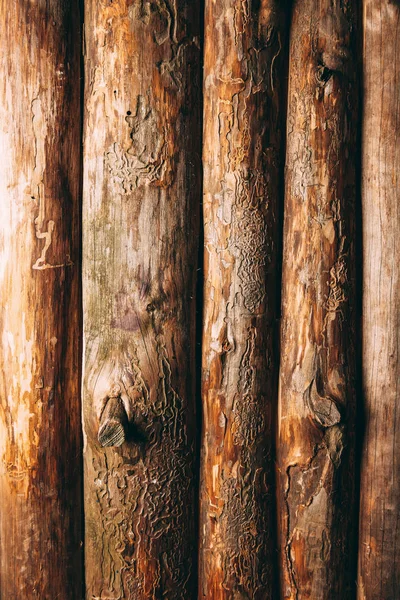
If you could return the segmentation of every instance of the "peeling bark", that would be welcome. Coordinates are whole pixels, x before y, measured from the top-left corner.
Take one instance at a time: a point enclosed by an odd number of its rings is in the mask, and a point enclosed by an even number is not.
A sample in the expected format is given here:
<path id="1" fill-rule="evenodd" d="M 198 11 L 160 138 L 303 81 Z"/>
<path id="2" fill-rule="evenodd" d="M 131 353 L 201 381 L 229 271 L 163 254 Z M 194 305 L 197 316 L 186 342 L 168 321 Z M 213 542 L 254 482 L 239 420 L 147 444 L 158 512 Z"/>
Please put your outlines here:
<path id="1" fill-rule="evenodd" d="M 287 24 L 285 3 L 269 0 L 254 3 L 231 0 L 216 2 L 206 1 L 204 95 L 204 188 L 205 274 L 202 393 L 203 399 L 203 430 L 201 480 L 199 597 L 213 599 L 276 599 L 275 578 L 276 540 L 272 449 L 274 445 L 273 415 L 277 402 L 277 322 L 279 315 L 279 278 L 277 261 L 280 247 L 280 206 L 282 197 L 284 88 L 286 29 Z"/>
<path id="2" fill-rule="evenodd" d="M 400 599 L 400 560 L 398 548 L 400 541 L 400 439 L 397 432 L 400 428 L 399 393 L 399 329 L 400 280 L 398 240 L 400 224 L 399 202 L 400 142 L 400 30 L 400 8 L 398 3 L 385 0 L 364 0 L 364 96 L 362 198 L 363 232 L 363 380 L 366 426 L 362 457 L 358 592 L 359 600 Z"/>
<path id="3" fill-rule="evenodd" d="M 194 597 L 196 504 L 194 499 L 195 421 L 194 327 L 195 323 L 194 297 L 201 181 L 201 94 L 200 3 L 187 0 L 165 1 L 87 0 L 85 11 L 86 36 L 85 63 L 86 80 L 84 142 L 84 246 L 83 250 L 84 314 L 84 393 L 86 549 L 87 598 L 146 600 L 164 598 L 180 600 Z"/>
<path id="4" fill-rule="evenodd" d="M 81 455 L 79 383 L 79 262 L 80 114 L 80 18 L 78 2 L 61 0 L 12 3 L 0 0 L 0 148 L 0 279 L 1 301 L 0 341 L 0 597 L 6 599 L 76 599 L 82 597 L 81 512 Z"/>
<path id="5" fill-rule="evenodd" d="M 286 181 L 282 300 L 281 363 L 278 428 L 278 461 L 281 580 L 281 596 L 295 600 L 333 600 L 352 598 L 354 575 L 353 543 L 356 517 L 354 510 L 355 342 L 355 275 L 354 271 L 355 213 L 355 160 L 357 132 L 356 37 L 356 2 L 302 0 L 294 2 L 290 44 Z"/>

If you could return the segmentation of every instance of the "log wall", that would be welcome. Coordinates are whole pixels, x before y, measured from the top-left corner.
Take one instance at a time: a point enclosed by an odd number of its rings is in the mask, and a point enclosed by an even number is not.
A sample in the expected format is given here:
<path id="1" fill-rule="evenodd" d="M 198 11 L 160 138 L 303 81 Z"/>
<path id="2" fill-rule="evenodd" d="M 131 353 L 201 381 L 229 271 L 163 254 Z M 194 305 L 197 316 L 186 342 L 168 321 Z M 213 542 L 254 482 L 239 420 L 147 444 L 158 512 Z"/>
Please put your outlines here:
<path id="1" fill-rule="evenodd" d="M 400 508 L 398 380 L 399 296 L 398 240 L 399 102 L 400 59 L 398 47 L 400 4 L 393 0 L 0 0 L 0 598 L 8 600 L 196 600 L 400 600 L 400 564 L 397 551 Z"/>

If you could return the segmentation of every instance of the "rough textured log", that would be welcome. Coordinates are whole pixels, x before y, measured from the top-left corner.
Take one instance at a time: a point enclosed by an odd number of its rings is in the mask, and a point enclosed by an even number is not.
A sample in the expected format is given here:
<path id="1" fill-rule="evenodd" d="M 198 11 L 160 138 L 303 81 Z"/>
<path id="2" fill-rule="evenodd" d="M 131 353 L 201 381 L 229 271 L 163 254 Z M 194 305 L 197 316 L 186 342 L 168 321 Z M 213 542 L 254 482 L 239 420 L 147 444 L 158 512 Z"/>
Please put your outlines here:
<path id="1" fill-rule="evenodd" d="M 206 1 L 204 93 L 204 180 L 205 276 L 202 391 L 203 399 L 203 428 L 201 480 L 199 597 L 211 599 L 276 599 L 274 587 L 276 554 L 275 511 L 272 448 L 274 444 L 273 414 L 277 403 L 277 320 L 279 316 L 279 275 L 277 267 L 280 242 L 280 202 L 283 196 L 283 171 L 285 51 L 285 3 L 269 0 L 253 3 L 232 0 L 210 1 Z"/>
<path id="2" fill-rule="evenodd" d="M 359 600 L 400 599 L 400 557 L 398 549 L 400 542 L 400 440 L 399 384 L 400 274 L 399 266 L 400 258 L 398 241 L 400 226 L 399 202 L 400 142 L 400 4 L 386 0 L 364 0 L 364 98 L 362 196 L 363 238 L 363 383 L 366 423 L 361 470 L 361 494 L 358 593 Z"/>
<path id="3" fill-rule="evenodd" d="M 80 182 L 80 17 L 78 2 L 62 0 L 28 2 L 0 0 L 0 149 L 0 283 L 1 305 L 0 336 L 0 597 L 6 599 L 76 599 L 82 597 L 81 548 L 81 476 L 79 318 L 79 249 L 78 206 Z"/>
<path id="4" fill-rule="evenodd" d="M 301 0 L 294 2 L 290 41 L 286 179 L 282 299 L 281 363 L 278 427 L 278 458 L 281 578 L 281 596 L 295 600 L 347 599 L 354 596 L 351 588 L 355 575 L 352 546 L 357 518 L 354 509 L 355 347 L 355 286 L 354 281 L 356 148 L 358 119 L 356 73 L 356 2 Z"/>
<path id="5" fill-rule="evenodd" d="M 164 598 L 180 600 L 195 597 L 196 509 L 194 500 L 195 418 L 194 330 L 195 323 L 194 300 L 201 179 L 201 94 L 200 3 L 190 0 L 134 2 L 130 0 L 87 0 L 85 4 L 85 89 L 83 238 L 85 497 L 86 530 L 85 543 L 87 598 L 146 600 Z M 124 439 L 105 439 L 115 446 L 103 448 L 98 441 L 99 427 L 104 425 L 104 410 L 115 411 L 116 396 L 121 398 L 126 416 Z"/>

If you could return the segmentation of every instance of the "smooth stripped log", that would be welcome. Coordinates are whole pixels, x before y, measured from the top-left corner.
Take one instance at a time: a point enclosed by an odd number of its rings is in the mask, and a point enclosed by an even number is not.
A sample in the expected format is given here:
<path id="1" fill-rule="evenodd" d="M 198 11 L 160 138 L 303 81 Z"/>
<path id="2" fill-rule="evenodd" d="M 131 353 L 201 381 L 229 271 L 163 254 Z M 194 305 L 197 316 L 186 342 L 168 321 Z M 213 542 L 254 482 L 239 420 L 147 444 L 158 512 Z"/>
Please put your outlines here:
<path id="1" fill-rule="evenodd" d="M 85 4 L 85 80 L 83 243 L 84 357 L 84 442 L 86 534 L 85 545 L 87 598 L 122 600 L 188 600 L 195 597 L 196 554 L 195 451 L 195 374 L 194 370 L 195 288 L 201 182 L 201 95 L 200 2 L 190 0 L 163 1 L 87 0 Z"/>
<path id="2" fill-rule="evenodd" d="M 365 0 L 363 7 L 364 49 L 364 96 L 362 164 L 363 274 L 363 398 L 365 410 L 365 427 L 361 468 L 361 493 L 358 592 L 359 600 L 400 599 L 400 435 L 399 357 L 400 327 L 400 271 L 399 267 L 400 191 L 400 4 L 386 0 Z"/>
<path id="3" fill-rule="evenodd" d="M 279 315 L 279 284 L 280 220 L 282 196 L 286 64 L 285 53 L 287 19 L 285 3 L 269 0 L 257 3 L 228 0 L 206 2 L 204 86 L 204 196 L 205 276 L 202 377 L 203 419 L 201 483 L 199 599 L 276 599 L 276 543 L 273 477 L 274 416 L 277 403 L 277 322 Z"/>
<path id="4" fill-rule="evenodd" d="M 353 585 L 355 577 L 353 544 L 357 519 L 354 508 L 355 382 L 355 212 L 358 105 L 357 62 L 357 3 L 325 0 L 301 0 L 294 2 L 290 42 L 283 270 L 280 386 L 277 445 L 280 555 L 281 567 L 281 598 L 296 600 L 342 600 L 354 597 Z"/>
<path id="5" fill-rule="evenodd" d="M 0 0 L 0 301 L 1 305 L 0 334 L 0 598 L 10 600 L 75 600 L 82 597 L 82 541 L 79 325 L 79 273 L 80 113 L 80 15 L 78 2 L 74 0 L 40 0 L 29 2 Z"/>

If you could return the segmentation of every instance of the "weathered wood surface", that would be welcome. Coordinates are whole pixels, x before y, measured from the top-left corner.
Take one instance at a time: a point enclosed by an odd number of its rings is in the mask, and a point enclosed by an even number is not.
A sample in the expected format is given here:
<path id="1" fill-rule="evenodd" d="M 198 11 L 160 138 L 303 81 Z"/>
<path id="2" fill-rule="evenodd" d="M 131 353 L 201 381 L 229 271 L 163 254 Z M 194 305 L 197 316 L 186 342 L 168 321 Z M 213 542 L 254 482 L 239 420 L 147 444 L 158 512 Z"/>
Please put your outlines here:
<path id="1" fill-rule="evenodd" d="M 358 594 L 360 600 L 400 599 L 400 450 L 399 369 L 400 291 L 399 246 L 400 216 L 399 208 L 400 200 L 399 176 L 400 168 L 400 4 L 387 0 L 364 0 L 363 22 L 364 32 L 364 104 L 362 162 L 363 271 L 363 395 L 366 422 L 361 469 L 361 491 Z"/>
<path id="2" fill-rule="evenodd" d="M 79 319 L 79 241 L 78 208 L 80 181 L 80 17 L 78 1 L 57 0 L 29 2 L 0 0 L 0 7 L 0 291 L 1 297 L 0 348 L 0 598 L 5 599 L 75 600 L 82 597 L 81 504 L 81 476 Z"/>
<path id="3" fill-rule="evenodd" d="M 276 599 L 276 552 L 275 507 L 273 483 L 274 408 L 277 404 L 277 319 L 279 315 L 279 283 L 278 258 L 280 243 L 280 208 L 283 196 L 283 170 L 285 54 L 286 24 L 285 3 L 272 0 L 263 0 L 257 4 L 234 0 L 210 1 L 206 2 L 205 31 L 204 102 L 204 180 L 205 276 L 202 383 L 203 423 L 201 482 L 199 598 L 218 599 Z"/>
<path id="4" fill-rule="evenodd" d="M 351 587 L 355 578 L 352 544 L 357 519 L 354 509 L 355 353 L 354 347 L 355 313 L 354 253 L 355 229 L 355 165 L 358 112 L 357 108 L 356 61 L 357 32 L 355 13 L 357 2 L 298 0 L 293 6 L 289 60 L 289 77 L 282 301 L 281 362 L 278 426 L 279 525 L 281 572 L 281 598 L 297 600 L 334 600 L 355 597 Z"/>
<path id="5" fill-rule="evenodd" d="M 200 3 L 191 0 L 135 2 L 128 0 L 87 0 L 85 4 L 85 89 L 83 239 L 84 363 L 84 445 L 86 530 L 85 543 L 87 598 L 145 600 L 164 598 L 180 600 L 195 597 L 196 523 L 197 506 L 194 499 L 195 378 L 194 367 L 195 289 L 198 229 L 201 188 L 201 92 Z M 125 441 L 118 447 L 102 447 L 98 440 L 100 422 L 109 402 L 120 403 L 121 398 L 128 423 Z"/>

